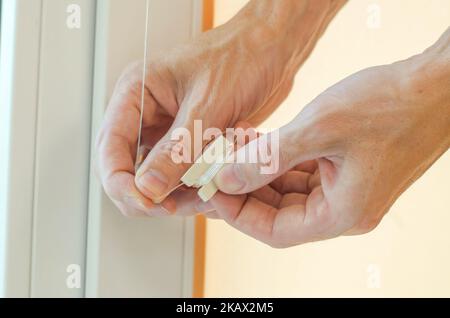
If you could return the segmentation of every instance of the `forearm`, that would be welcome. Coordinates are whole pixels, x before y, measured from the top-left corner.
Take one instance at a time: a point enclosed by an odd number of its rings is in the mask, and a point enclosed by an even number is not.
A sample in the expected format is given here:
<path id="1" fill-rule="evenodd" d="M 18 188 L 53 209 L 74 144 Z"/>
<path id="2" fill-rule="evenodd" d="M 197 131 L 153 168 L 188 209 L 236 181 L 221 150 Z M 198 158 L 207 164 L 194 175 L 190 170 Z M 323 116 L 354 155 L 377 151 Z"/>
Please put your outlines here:
<path id="1" fill-rule="evenodd" d="M 433 127 L 431 136 L 441 145 L 443 151 L 447 150 L 450 145 L 450 29 L 449 27 L 436 43 L 422 53 L 400 62 L 394 64 L 394 67 L 402 74 L 403 88 L 404 88 L 403 99 L 419 113 L 423 114 L 423 117 L 428 119 L 428 126 Z"/>
<path id="2" fill-rule="evenodd" d="M 228 23 L 234 26 L 239 25 L 246 42 L 263 58 L 268 58 L 276 65 L 270 65 L 276 68 L 282 67 L 286 75 L 293 76 L 301 65 L 309 55 L 320 37 L 336 14 L 346 2 L 346 0 L 253 0 Z"/>

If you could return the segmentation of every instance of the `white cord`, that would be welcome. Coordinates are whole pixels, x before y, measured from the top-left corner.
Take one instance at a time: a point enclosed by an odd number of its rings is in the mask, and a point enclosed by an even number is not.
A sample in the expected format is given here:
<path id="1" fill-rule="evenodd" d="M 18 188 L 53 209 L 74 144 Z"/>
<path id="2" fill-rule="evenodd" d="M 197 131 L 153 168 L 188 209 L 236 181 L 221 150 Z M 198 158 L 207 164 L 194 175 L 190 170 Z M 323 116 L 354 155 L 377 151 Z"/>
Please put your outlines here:
<path id="1" fill-rule="evenodd" d="M 139 132 L 137 144 L 137 149 L 135 167 L 135 174 L 144 160 L 141 147 L 142 131 L 143 125 L 143 121 L 145 102 L 145 84 L 147 69 L 148 50 L 149 38 L 148 40 L 149 32 L 149 6 L 150 0 L 146 0 L 146 20 L 145 24 L 144 53 L 144 58 L 143 69 L 141 98 L 140 113 L 140 119 Z"/>

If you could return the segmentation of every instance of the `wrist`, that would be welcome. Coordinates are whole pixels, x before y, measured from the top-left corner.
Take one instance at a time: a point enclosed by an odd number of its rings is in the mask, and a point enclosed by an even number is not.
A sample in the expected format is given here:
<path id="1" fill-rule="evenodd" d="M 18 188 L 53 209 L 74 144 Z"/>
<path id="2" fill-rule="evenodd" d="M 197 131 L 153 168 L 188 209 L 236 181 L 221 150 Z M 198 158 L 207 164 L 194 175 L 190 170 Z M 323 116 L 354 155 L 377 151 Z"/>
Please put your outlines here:
<path id="1" fill-rule="evenodd" d="M 422 53 L 414 56 L 404 61 L 394 63 L 400 70 L 402 86 L 404 87 L 408 96 L 415 101 L 420 101 L 425 105 L 432 105 L 437 110 L 445 111 L 447 115 L 450 115 L 450 84 L 450 27 L 439 40 L 439 41 Z"/>
<path id="2" fill-rule="evenodd" d="M 439 41 L 422 53 L 405 60 L 393 64 L 395 72 L 398 74 L 396 78 L 400 88 L 399 95 L 402 102 L 414 111 L 414 113 L 428 120 L 427 126 L 433 127 L 436 136 L 439 136 L 444 148 L 450 147 L 450 39 L 450 27 L 439 40 Z"/>

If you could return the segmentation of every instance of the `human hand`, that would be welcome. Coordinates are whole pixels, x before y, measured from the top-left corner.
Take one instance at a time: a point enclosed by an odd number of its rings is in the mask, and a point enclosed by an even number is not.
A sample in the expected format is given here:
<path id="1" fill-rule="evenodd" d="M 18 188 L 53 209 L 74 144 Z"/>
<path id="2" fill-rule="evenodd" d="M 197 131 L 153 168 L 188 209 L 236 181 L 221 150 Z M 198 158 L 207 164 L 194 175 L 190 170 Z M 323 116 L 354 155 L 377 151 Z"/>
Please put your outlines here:
<path id="1" fill-rule="evenodd" d="M 347 78 L 327 90 L 313 101 L 290 123 L 279 130 L 280 166 L 278 173 L 270 175 L 260 173 L 261 164 L 231 164 L 223 169 L 215 178 L 215 182 L 223 193 L 218 193 L 211 202 L 211 209 L 215 209 L 215 214 L 243 232 L 275 247 L 285 247 L 312 241 L 327 239 L 342 235 L 363 234 L 375 228 L 397 198 L 439 158 L 450 147 L 450 28 L 435 45 L 422 54 L 394 64 L 366 69 Z M 257 139 L 235 153 L 238 158 L 257 149 Z"/>
<path id="2" fill-rule="evenodd" d="M 153 59 L 146 70 L 142 140 L 143 145 L 151 150 L 135 176 L 134 166 L 138 136 L 142 82 L 142 63 L 134 64 L 125 71 L 116 86 L 97 140 L 97 167 L 105 191 L 125 215 L 164 215 L 176 212 L 183 215 L 198 212 L 196 206 L 199 200 L 194 191 L 182 189 L 175 192 L 162 202 L 162 207 L 154 203 L 179 183 L 180 178 L 189 167 L 190 163 L 176 164 L 171 157 L 171 149 L 177 141 L 170 140 L 173 130 L 181 127 L 193 132 L 194 120 L 201 119 L 204 129 L 211 127 L 222 129 L 233 126 L 239 121 L 247 121 L 256 126 L 273 111 L 289 93 L 295 72 L 306 57 L 328 22 L 337 10 L 336 1 L 321 0 L 305 6 L 308 1 L 279 1 L 253 1 L 237 16 L 225 25 L 204 34 L 197 39 Z"/>

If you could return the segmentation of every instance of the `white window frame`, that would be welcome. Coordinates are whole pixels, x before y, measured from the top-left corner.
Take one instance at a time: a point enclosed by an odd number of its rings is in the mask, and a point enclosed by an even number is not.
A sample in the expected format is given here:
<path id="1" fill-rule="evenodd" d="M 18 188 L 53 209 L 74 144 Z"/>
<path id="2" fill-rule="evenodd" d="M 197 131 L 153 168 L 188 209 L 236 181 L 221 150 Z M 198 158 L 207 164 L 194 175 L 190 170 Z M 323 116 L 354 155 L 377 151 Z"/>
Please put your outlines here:
<path id="1" fill-rule="evenodd" d="M 40 0 L 29 3 L 22 1 L 3 1 L 2 13 L 0 65 L 0 202 L 0 296 L 21 297 L 29 297 L 29 292 L 31 253 L 31 237 L 34 172 L 34 144 L 37 96 L 37 81 L 39 53 L 39 44 L 41 5 Z M 20 114 L 28 114 L 25 118 Z M 23 37 L 27 33 L 29 38 Z M 22 95 L 21 91 L 28 91 Z M 33 158 L 29 160 L 23 158 Z"/>
<path id="2" fill-rule="evenodd" d="M 194 219 L 161 219 L 131 220 L 123 217 L 104 194 L 91 168 L 91 148 L 114 84 L 123 68 L 130 62 L 143 57 L 145 9 L 145 0 L 32 0 L 5 0 L 2 14 L 2 38 L 0 71 L 0 297 L 164 297 L 191 296 L 193 273 Z M 201 26 L 201 0 L 151 0 L 151 9 L 150 28 L 150 53 L 157 48 L 167 48 L 200 32 Z M 69 4 L 77 4 L 81 7 L 82 22 L 80 30 L 69 30 L 64 25 L 67 15 L 66 9 Z M 72 263 L 80 267 L 81 288 L 68 288 L 66 281 L 71 274 L 66 271 Z"/>

